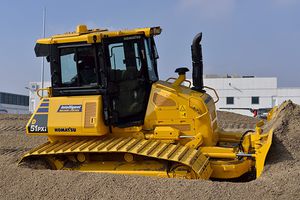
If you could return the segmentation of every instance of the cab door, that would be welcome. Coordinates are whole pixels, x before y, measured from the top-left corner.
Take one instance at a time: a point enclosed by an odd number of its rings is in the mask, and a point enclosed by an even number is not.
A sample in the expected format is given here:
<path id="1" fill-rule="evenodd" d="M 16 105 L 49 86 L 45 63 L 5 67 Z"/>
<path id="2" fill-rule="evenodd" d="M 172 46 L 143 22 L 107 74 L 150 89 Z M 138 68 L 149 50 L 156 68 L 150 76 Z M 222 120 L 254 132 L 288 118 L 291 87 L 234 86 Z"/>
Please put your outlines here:
<path id="1" fill-rule="evenodd" d="M 142 36 L 132 36 L 128 37 L 108 38 L 103 41 L 106 61 L 106 72 L 108 79 L 108 96 L 107 101 L 109 107 L 111 124 L 120 127 L 125 127 L 143 124 L 144 117 L 146 112 L 147 105 L 151 87 L 151 84 L 148 77 L 147 68 L 147 61 L 146 61 L 144 41 Z"/>

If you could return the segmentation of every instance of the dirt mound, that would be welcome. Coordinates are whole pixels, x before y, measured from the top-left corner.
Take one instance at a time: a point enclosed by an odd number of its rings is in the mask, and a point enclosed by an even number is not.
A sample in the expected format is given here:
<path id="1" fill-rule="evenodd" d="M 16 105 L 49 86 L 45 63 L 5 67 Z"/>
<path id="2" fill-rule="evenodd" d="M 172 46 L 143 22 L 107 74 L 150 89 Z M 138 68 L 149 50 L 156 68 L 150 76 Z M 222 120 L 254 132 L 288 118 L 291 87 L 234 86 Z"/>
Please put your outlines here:
<path id="1" fill-rule="evenodd" d="M 44 142 L 46 138 L 36 137 L 26 137 L 24 131 L 0 131 L 0 199 L 290 199 L 300 199 L 300 164 L 299 160 L 300 116 L 300 106 L 296 105 L 291 102 L 287 102 L 279 108 L 277 116 L 265 127 L 274 126 L 274 137 L 272 146 L 267 161 L 265 169 L 261 177 L 253 181 L 244 183 L 207 181 L 197 180 L 165 179 L 135 176 L 89 173 L 70 171 L 35 170 L 19 167 L 17 161 L 25 151 Z M 258 119 L 227 112 L 218 112 L 218 117 L 221 124 L 238 124 L 249 123 L 254 125 Z M 0 123 L 20 125 L 25 126 L 29 116 L 16 116 L 0 115 Z"/>
<path id="2" fill-rule="evenodd" d="M 246 129 L 254 129 L 256 124 L 260 119 L 239 114 L 225 111 L 217 111 L 218 121 L 218 126 L 226 130 L 227 129 L 233 130 Z"/>
<path id="3" fill-rule="evenodd" d="M 294 167 L 294 165 L 298 165 L 300 160 L 300 106 L 291 102 L 292 101 L 286 101 L 279 107 L 276 113 L 274 118 L 266 126 L 267 128 L 274 127 L 274 132 L 273 143 L 270 152 L 268 156 L 268 164 L 273 165 L 272 167 L 273 171 L 277 166 L 278 170 L 283 169 L 283 170 L 289 166 L 289 168 Z M 277 165 L 273 164 L 280 163 Z"/>
<path id="4" fill-rule="evenodd" d="M 292 101 L 287 101 L 283 103 L 281 107 L 279 107 L 275 118 L 269 123 L 275 128 L 274 130 L 276 134 L 275 134 L 278 139 L 289 151 L 292 154 L 296 157 L 299 156 L 300 144 L 300 106 L 291 102 Z"/>

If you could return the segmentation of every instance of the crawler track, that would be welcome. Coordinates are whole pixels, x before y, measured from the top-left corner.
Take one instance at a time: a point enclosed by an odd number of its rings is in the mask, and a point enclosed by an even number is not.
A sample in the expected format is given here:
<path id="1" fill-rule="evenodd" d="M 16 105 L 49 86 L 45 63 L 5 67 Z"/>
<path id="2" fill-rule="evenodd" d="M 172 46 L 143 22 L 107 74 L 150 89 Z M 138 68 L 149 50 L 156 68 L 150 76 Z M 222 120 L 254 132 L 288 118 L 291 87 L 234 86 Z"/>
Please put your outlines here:
<path id="1" fill-rule="evenodd" d="M 197 178 L 204 179 L 208 179 L 210 176 L 212 171 L 210 167 L 209 160 L 208 158 L 204 156 L 201 152 L 184 146 L 165 143 L 157 141 L 132 138 L 123 138 L 110 137 L 99 140 L 63 141 L 48 142 L 32 150 L 26 154 L 24 156 L 22 159 L 37 156 L 58 155 L 82 153 L 130 153 L 136 155 L 168 161 L 190 167 L 196 174 Z"/>

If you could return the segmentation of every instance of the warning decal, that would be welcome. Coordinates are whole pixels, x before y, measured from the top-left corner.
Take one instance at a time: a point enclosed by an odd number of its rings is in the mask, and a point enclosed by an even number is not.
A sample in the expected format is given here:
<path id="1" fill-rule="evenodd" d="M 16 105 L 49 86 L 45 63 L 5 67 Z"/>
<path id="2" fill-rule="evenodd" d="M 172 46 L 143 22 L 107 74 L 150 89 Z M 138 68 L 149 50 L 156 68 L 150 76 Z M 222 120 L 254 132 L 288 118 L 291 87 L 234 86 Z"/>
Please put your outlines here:
<path id="1" fill-rule="evenodd" d="M 181 119 L 182 118 L 187 118 L 186 109 L 186 105 L 179 105 L 179 110 Z"/>

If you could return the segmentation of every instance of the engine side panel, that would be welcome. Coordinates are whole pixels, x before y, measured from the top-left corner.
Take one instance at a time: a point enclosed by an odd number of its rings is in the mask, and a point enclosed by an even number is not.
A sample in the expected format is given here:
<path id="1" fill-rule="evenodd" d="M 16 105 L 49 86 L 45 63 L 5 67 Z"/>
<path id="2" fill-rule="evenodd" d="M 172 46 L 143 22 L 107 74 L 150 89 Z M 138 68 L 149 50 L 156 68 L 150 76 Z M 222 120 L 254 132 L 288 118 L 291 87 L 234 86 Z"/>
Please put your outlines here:
<path id="1" fill-rule="evenodd" d="M 202 140 L 201 145 L 208 146 L 215 146 L 218 140 L 217 127 L 217 121 L 213 99 L 207 94 L 194 91 L 189 88 L 184 86 L 174 87 L 168 82 L 160 81 L 152 85 L 152 87 L 143 129 L 148 130 L 153 130 L 157 127 L 171 127 L 179 130 L 181 137 L 190 138 L 190 139 L 180 140 L 182 144 L 186 144 L 194 137 L 198 137 Z M 200 145 L 200 143 L 197 144 L 189 146 L 194 148 Z"/>

